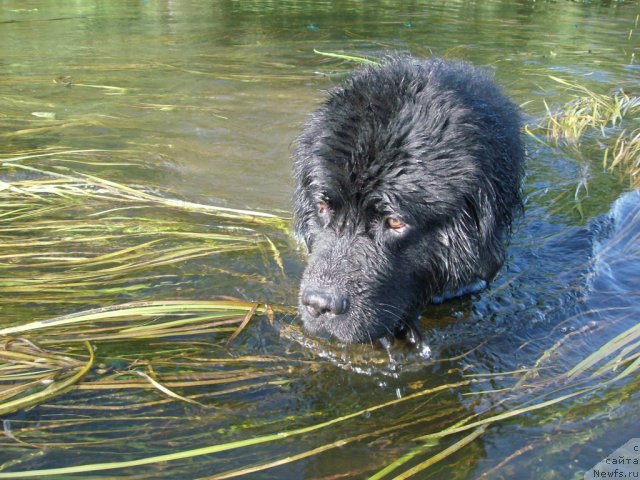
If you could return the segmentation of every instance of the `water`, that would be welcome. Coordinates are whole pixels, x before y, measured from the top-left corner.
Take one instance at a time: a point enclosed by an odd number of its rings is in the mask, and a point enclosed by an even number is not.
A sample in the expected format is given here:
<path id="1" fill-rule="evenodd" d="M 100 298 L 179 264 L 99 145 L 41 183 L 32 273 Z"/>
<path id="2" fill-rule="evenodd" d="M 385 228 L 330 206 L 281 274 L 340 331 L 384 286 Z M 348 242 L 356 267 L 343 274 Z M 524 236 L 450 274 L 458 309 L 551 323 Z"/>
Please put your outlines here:
<path id="1" fill-rule="evenodd" d="M 33 150 L 105 149 L 96 155 L 101 165 L 77 167 L 110 180 L 157 188 L 168 195 L 216 205 L 284 212 L 291 210 L 290 146 L 308 113 L 353 65 L 315 55 L 313 49 L 378 57 L 384 50 L 461 58 L 489 67 L 533 123 L 545 113 L 543 98 L 550 106 L 565 104 L 572 96 L 548 75 L 561 76 L 604 93 L 619 87 L 640 95 L 638 2 L 434 1 L 397 4 L 386 2 L 202 2 L 187 2 L 0 2 L 0 132 L 5 156 Z M 528 139 L 527 213 L 516 225 L 507 263 L 489 291 L 429 308 L 421 321 L 430 355 L 316 343 L 298 334 L 293 316 L 278 317 L 273 327 L 265 317 L 251 323 L 234 348 L 235 354 L 285 358 L 287 369 L 279 371 L 256 361 L 255 370 L 273 374 L 250 389 L 224 393 L 213 387 L 181 388 L 180 394 L 204 393 L 208 409 L 179 402 L 147 404 L 163 397 L 156 391 L 129 389 L 74 391 L 35 409 L 5 417 L 5 437 L 0 440 L 0 465 L 22 470 L 141 458 L 304 427 L 436 387 L 486 375 L 531 368 L 546 349 L 553 348 L 540 373 L 543 379 L 562 374 L 614 336 L 636 324 L 640 315 L 637 193 L 620 198 L 627 186 L 601 169 L 601 151 L 592 146 L 579 158 Z M 447 389 L 306 434 L 242 450 L 112 472 L 132 478 L 198 478 L 309 451 L 345 438 L 346 443 L 281 466 L 246 474 L 244 478 L 365 478 L 416 447 L 415 438 L 442 429 L 473 413 L 500 412 L 534 403 L 545 390 L 504 392 L 515 384 L 514 376 L 496 376 L 493 380 Z M 573 478 L 640 432 L 638 373 L 612 389 L 495 424 L 473 443 L 413 478 Z M 274 237 L 282 251 L 286 276 L 259 256 L 229 255 L 167 267 L 159 273 L 181 277 L 181 281 L 148 281 L 144 288 L 120 291 L 77 302 L 21 303 L 19 295 L 2 294 L 3 323 L 13 324 L 122 301 L 165 298 L 206 298 L 213 293 L 293 305 L 304 258 L 283 235 Z M 111 360 L 100 368 L 114 374 L 131 369 L 131 359 L 142 351 L 162 374 L 179 373 L 187 361 L 203 375 L 234 368 L 215 362 L 230 355 L 213 338 L 194 340 L 193 352 L 175 352 L 160 341 L 100 345 L 98 352 Z M 414 465 L 463 437 L 448 437 L 407 465 Z M 178 218 L 207 230 L 206 218 L 186 215 Z"/>

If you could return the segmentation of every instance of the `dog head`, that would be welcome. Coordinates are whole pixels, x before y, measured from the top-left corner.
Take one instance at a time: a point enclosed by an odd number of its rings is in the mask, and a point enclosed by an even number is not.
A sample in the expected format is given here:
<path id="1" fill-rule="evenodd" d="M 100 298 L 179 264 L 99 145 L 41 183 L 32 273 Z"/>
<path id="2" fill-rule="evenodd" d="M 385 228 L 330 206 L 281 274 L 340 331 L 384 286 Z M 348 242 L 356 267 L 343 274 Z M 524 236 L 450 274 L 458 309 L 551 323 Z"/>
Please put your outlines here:
<path id="1" fill-rule="evenodd" d="M 465 64 L 434 61 L 424 63 L 403 59 L 390 61 L 380 68 L 366 68 L 352 75 L 343 86 L 330 91 L 328 99 L 311 117 L 297 141 L 294 153 L 294 231 L 310 252 L 300 289 L 299 310 L 306 329 L 313 334 L 327 333 L 345 342 L 366 342 L 412 330 L 413 322 L 422 307 L 434 296 L 458 289 L 478 279 L 490 279 L 503 262 L 502 232 L 510 222 L 512 208 L 518 202 L 519 167 L 506 157 L 522 155 L 519 142 L 517 112 L 485 75 Z M 470 97 L 475 84 L 474 94 L 485 92 L 484 106 Z"/>

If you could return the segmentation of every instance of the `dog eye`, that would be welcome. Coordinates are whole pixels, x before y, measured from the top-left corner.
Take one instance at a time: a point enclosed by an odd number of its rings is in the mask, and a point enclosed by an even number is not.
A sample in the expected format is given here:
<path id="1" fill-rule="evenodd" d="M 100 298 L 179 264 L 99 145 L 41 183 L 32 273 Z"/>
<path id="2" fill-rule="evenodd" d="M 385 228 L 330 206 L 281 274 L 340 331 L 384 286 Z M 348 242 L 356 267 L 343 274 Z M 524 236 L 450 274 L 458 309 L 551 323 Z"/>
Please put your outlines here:
<path id="1" fill-rule="evenodd" d="M 385 220 L 385 224 L 386 228 L 392 230 L 397 233 L 401 233 L 405 231 L 407 226 L 403 221 L 396 217 L 389 217 Z"/>
<path id="2" fill-rule="evenodd" d="M 320 201 L 317 206 L 318 212 L 318 214 L 323 215 L 329 212 L 330 210 L 330 208 L 327 202 L 325 201 Z"/>

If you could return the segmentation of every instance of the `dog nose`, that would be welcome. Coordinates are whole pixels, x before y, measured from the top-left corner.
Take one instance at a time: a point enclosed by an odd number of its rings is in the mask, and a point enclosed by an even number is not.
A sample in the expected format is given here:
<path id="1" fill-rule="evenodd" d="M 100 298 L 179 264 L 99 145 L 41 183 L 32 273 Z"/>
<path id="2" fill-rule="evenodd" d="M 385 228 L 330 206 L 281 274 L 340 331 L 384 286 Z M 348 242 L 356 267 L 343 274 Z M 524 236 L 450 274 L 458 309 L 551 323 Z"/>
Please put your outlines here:
<path id="1" fill-rule="evenodd" d="M 339 315 L 345 313 L 349 307 L 349 300 L 347 296 L 332 290 L 327 289 L 323 290 L 319 289 L 305 289 L 302 294 L 301 299 L 302 304 L 306 306 L 311 314 L 316 317 L 322 314 L 331 313 L 335 315 Z"/>

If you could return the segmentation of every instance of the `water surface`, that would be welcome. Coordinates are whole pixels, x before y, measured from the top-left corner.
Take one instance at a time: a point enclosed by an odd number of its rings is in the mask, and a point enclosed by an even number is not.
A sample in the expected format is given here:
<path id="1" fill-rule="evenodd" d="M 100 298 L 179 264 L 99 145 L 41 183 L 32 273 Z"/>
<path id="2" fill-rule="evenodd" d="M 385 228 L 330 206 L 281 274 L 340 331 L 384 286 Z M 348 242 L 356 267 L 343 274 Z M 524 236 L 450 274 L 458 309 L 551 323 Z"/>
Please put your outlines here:
<path id="1" fill-rule="evenodd" d="M 552 107 L 567 103 L 573 94 L 548 76 L 559 76 L 604 93 L 618 88 L 640 95 L 638 2 L 439 1 L 411 2 L 192 1 L 184 2 L 0 2 L 0 132 L 3 159 L 20 153 L 97 149 L 94 165 L 76 164 L 76 170 L 195 202 L 288 214 L 291 208 L 290 146 L 308 114 L 354 65 L 314 54 L 313 49 L 378 57 L 389 51 L 465 59 L 487 67 L 523 109 L 530 127 L 546 112 L 543 99 Z M 489 291 L 427 309 L 421 322 L 431 356 L 396 351 L 390 360 L 385 352 L 315 343 L 299 335 L 293 315 L 256 318 L 236 341 L 233 355 L 280 358 L 287 368 L 270 370 L 257 360 L 254 368 L 273 379 L 239 391 L 194 386 L 180 390 L 183 395 L 202 393 L 207 409 L 177 401 L 153 404 L 163 396 L 155 389 L 75 390 L 45 405 L 4 418 L 5 437 L 0 438 L 0 467 L 12 471 L 134 459 L 268 434 L 315 424 L 431 388 L 533 367 L 546 349 L 554 348 L 542 371 L 546 379 L 562 374 L 614 336 L 636 324 L 640 315 L 638 194 L 623 195 L 629 185 L 601 169 L 601 151 L 594 147 L 577 156 L 528 139 L 527 212 L 515 227 L 507 263 Z M 245 474 L 243 478 L 366 478 L 417 446 L 416 438 L 442 429 L 473 413 L 509 411 L 552 396 L 553 390 L 507 394 L 517 377 L 500 376 L 418 398 L 310 433 L 250 448 L 145 467 L 113 471 L 131 478 L 197 478 L 310 451 L 346 439 L 346 443 L 271 469 Z M 632 437 L 640 437 L 638 374 L 611 389 L 496 424 L 462 450 L 414 478 L 582 478 L 581 473 Z M 72 292 L 43 292 L 44 303 L 10 289 L 10 279 L 0 280 L 2 327 L 125 301 L 178 298 L 203 299 L 220 294 L 255 301 L 294 305 L 303 256 L 283 232 L 269 232 L 282 253 L 284 272 L 262 255 L 230 254 L 165 266 L 151 279 L 123 278 L 120 290 L 73 298 Z M 165 379 L 187 365 L 206 375 L 233 368 L 218 361 L 231 356 L 216 336 L 193 340 L 193 352 L 172 351 L 163 341 L 102 344 L 97 352 L 112 360 L 99 368 L 113 374 L 131 369 L 133 360 L 142 351 Z M 206 233 L 212 226 L 205 216 L 162 212 L 156 214 Z M 414 465 L 463 437 L 448 437 L 407 465 Z"/>

